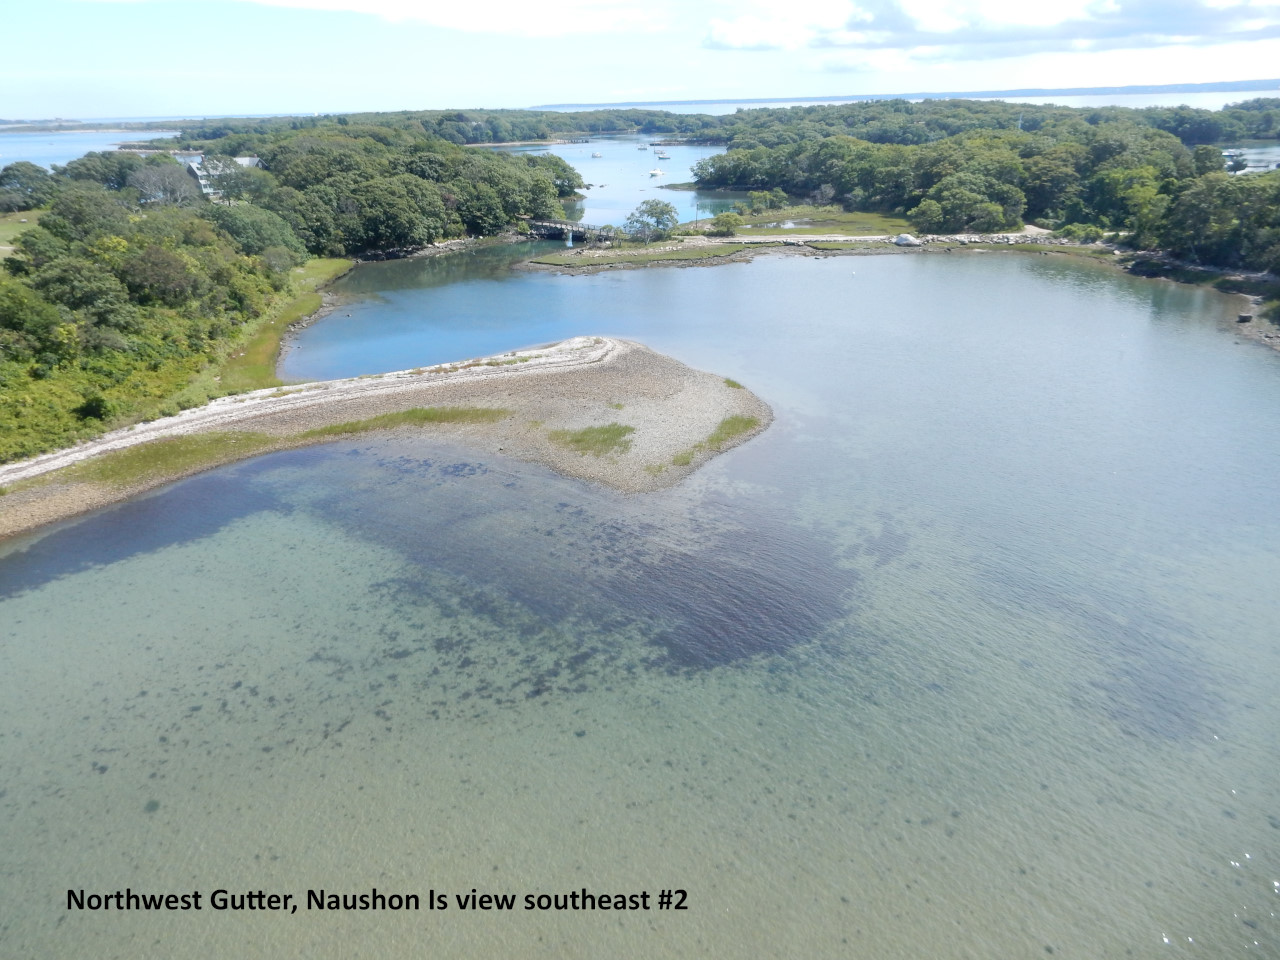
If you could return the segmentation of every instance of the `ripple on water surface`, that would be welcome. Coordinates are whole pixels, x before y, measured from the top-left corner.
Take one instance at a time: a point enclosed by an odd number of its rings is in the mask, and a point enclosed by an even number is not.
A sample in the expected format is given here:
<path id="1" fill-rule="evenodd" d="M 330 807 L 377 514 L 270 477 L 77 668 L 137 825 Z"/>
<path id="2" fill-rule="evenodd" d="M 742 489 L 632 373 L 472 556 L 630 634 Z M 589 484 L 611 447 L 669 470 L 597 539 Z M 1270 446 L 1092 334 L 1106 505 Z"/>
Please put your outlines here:
<path id="1" fill-rule="evenodd" d="M 0 571 L 0 940 L 20 956 L 162 956 L 446 953 L 450 955 L 898 957 L 1276 955 L 1280 835 L 1280 708 L 1274 695 L 1277 558 L 1268 466 L 1280 445 L 1268 421 L 1242 426 L 1237 394 L 1280 402 L 1270 366 L 1195 325 L 1177 289 L 1123 283 L 1118 306 L 1102 304 L 1102 274 L 1045 263 L 995 266 L 992 275 L 1025 302 L 1057 283 L 1069 302 L 1026 321 L 952 295 L 948 312 L 907 323 L 872 286 L 878 272 L 932 297 L 964 279 L 961 264 L 826 262 L 728 272 L 608 279 L 615 300 L 677 300 L 705 274 L 744 332 L 724 342 L 767 341 L 795 281 L 859 284 L 860 306 L 738 358 L 780 415 L 772 428 L 670 491 L 626 498 L 500 458 L 415 438 L 362 439 L 240 463 L 6 548 Z M 66 913 L 66 887 L 117 888 L 545 892 L 687 888 L 691 910 L 661 915 L 299 916 L 290 921 Z M 724 277 L 768 279 L 768 284 L 733 289 Z"/>

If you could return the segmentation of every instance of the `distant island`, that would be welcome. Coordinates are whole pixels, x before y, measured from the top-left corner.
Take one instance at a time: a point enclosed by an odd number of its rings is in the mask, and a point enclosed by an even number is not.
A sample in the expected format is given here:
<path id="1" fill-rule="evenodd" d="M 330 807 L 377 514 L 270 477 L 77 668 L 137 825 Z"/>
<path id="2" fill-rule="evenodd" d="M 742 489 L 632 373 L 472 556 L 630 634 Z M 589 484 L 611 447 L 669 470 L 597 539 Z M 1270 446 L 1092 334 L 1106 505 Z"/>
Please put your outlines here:
<path id="1" fill-rule="evenodd" d="M 1251 80 L 1210 82 L 1210 83 L 1057 88 L 1023 88 L 1007 90 L 857 94 L 847 95 L 677 100 L 652 100 L 605 103 L 566 103 L 535 105 L 529 109 L 563 109 L 571 107 L 618 108 L 641 106 L 683 106 L 699 104 L 763 104 L 810 102 L 861 102 L 895 99 L 921 100 L 930 99 L 975 99 L 992 98 L 1143 94 L 1164 93 L 1198 93 L 1244 91 L 1280 90 L 1280 79 Z"/>

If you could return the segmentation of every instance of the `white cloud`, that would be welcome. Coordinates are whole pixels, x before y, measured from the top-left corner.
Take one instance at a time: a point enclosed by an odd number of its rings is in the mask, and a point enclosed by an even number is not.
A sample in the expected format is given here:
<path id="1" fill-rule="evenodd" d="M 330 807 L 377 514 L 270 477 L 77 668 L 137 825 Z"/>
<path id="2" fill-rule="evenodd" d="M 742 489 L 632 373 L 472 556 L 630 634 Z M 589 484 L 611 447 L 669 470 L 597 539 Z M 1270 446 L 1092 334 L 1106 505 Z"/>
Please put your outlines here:
<path id="1" fill-rule="evenodd" d="M 1114 3 L 1091 0 L 1057 0 L 1051 3 L 1029 3 L 1022 0 L 902 0 L 900 6 L 922 32 L 948 32 L 967 27 L 992 26 L 1025 26 L 1048 27 L 1095 16 L 1107 7 L 1116 8 Z"/>
<path id="2" fill-rule="evenodd" d="M 1280 62 L 1280 38 L 1205 46 L 1167 45 L 1142 49 L 1098 48 L 1083 40 L 1072 48 L 982 60 L 956 60 L 950 47 L 830 50 L 822 55 L 821 66 L 833 76 L 856 77 L 850 90 L 861 93 L 896 93 L 922 91 L 998 90 L 1015 88 L 1188 83 L 1197 83 L 1249 77 L 1253 72 L 1240 64 Z"/>
<path id="3" fill-rule="evenodd" d="M 809 0 L 787 8 L 772 0 L 747 0 L 742 2 L 716 4 L 733 15 L 727 18 L 715 17 L 710 18 L 706 45 L 719 49 L 791 50 L 810 45 L 818 36 L 843 33 L 847 28 L 870 20 L 872 15 L 850 0 Z"/>
<path id="4" fill-rule="evenodd" d="M 479 3 L 453 3 L 436 0 L 235 0 L 242 3 L 314 11 L 363 13 L 395 23 L 417 23 L 469 33 L 510 35 L 543 38 L 571 35 L 620 33 L 653 33 L 669 29 L 676 0 L 650 0 L 642 3 L 635 0 L 558 0 L 553 6 L 531 3 L 526 0 L 485 0 Z M 86 0 L 105 3 L 138 3 L 146 0 Z"/>
<path id="5" fill-rule="evenodd" d="M 760 49 L 793 49 L 802 45 L 822 49 L 860 51 L 861 57 L 835 58 L 835 62 L 869 62 L 870 51 L 893 49 L 909 60 L 922 60 L 921 48 L 941 48 L 940 58 L 959 61 L 996 60 L 1055 51 L 1122 49 L 1136 50 L 1183 45 L 1200 48 L 1280 36 L 1280 0 L 1055 0 L 1051 3 L 1032 3 L 1025 0 L 861 0 L 859 5 L 826 3 L 823 17 L 804 12 L 795 17 L 763 17 L 754 3 L 737 16 L 716 20 L 706 45 L 715 48 Z"/>

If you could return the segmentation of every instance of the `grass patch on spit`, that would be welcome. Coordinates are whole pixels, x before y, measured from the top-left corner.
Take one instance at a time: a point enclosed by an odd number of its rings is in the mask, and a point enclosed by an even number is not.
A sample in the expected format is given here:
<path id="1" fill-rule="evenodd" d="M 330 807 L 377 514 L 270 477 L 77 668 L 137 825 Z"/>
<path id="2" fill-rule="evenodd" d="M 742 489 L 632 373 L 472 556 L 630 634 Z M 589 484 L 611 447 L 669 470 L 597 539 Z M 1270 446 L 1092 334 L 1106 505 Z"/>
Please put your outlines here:
<path id="1" fill-rule="evenodd" d="M 278 440 L 265 434 L 253 432 L 210 432 L 161 439 L 114 451 L 69 467 L 61 474 L 60 479 L 96 483 L 122 488 L 159 477 L 178 476 L 243 458 L 253 453 L 278 444 Z"/>
<path id="2" fill-rule="evenodd" d="M 742 251 L 743 245 L 729 243 L 655 250 L 629 246 L 618 250 L 607 250 L 599 253 L 591 252 L 553 254 L 533 259 L 532 263 L 546 265 L 576 267 L 594 267 L 612 264 L 632 264 L 658 262 L 709 259 L 728 256 Z"/>
<path id="3" fill-rule="evenodd" d="M 215 431 L 153 440 L 121 450 L 113 451 L 23 483 L 41 483 L 53 480 L 94 483 L 125 489 L 156 480 L 187 475 L 254 455 L 303 443 L 394 427 L 447 423 L 492 423 L 508 415 L 509 411 L 495 408 L 431 407 L 413 409 L 315 429 L 287 438 L 246 431 Z"/>
<path id="4" fill-rule="evenodd" d="M 759 425 L 759 418 L 741 415 L 736 415 L 724 419 L 707 439 L 706 444 L 713 449 L 717 449 L 729 440 L 749 431 Z"/>
<path id="5" fill-rule="evenodd" d="M 689 448 L 674 455 L 670 463 L 675 466 L 688 466 L 698 454 L 705 450 L 717 451 L 728 441 L 757 427 L 760 421 L 755 417 L 740 415 L 735 415 L 724 419 L 708 437 L 705 441 L 700 441 Z"/>
<path id="6" fill-rule="evenodd" d="M 805 244 L 814 250 L 834 251 L 853 251 L 882 250 L 886 252 L 896 252 L 899 248 L 877 241 L 850 240 L 852 241 L 812 241 Z"/>
<path id="7" fill-rule="evenodd" d="M 730 378 L 725 377 L 724 380 L 725 385 L 734 389 L 744 389 L 742 384 Z"/>
<path id="8" fill-rule="evenodd" d="M 590 454 L 599 457 L 609 454 L 625 452 L 630 449 L 631 443 L 629 436 L 635 428 L 614 422 L 604 426 L 590 427 L 575 431 L 562 430 L 550 431 L 550 438 L 554 441 L 584 454 Z"/>
<path id="9" fill-rule="evenodd" d="M 460 407 L 426 407 L 384 414 L 362 420 L 346 422 L 313 429 L 300 434 L 299 439 L 310 440 L 349 435 L 404 426 L 421 426 L 431 424 L 456 423 L 471 424 L 495 422 L 509 415 L 509 410 L 498 408 Z"/>

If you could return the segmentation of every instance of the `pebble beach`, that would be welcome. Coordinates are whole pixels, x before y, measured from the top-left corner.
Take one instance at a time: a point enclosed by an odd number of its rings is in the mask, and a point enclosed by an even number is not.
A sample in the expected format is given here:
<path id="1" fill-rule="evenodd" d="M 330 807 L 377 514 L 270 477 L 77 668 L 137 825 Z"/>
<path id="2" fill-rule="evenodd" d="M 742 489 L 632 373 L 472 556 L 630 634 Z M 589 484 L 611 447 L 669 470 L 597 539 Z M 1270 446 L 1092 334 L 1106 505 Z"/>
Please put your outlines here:
<path id="1" fill-rule="evenodd" d="M 69 477 L 66 469 L 104 454 L 172 437 L 238 431 L 266 434 L 270 445 L 247 448 L 244 457 L 333 438 L 303 438 L 309 431 L 421 407 L 479 407 L 504 410 L 506 414 L 490 423 L 441 423 L 426 428 L 485 452 L 543 464 L 563 474 L 633 494 L 672 486 L 716 455 L 763 431 L 773 419 L 770 407 L 748 390 L 711 373 L 696 370 L 634 342 L 602 337 L 580 337 L 543 347 L 375 376 L 302 384 L 226 397 L 173 417 L 118 430 L 90 442 L 0 467 L 0 486 L 9 490 L 0 501 L 0 537 L 7 537 L 117 502 L 191 473 L 241 458 L 232 447 L 224 457 L 196 468 L 157 472 L 124 487 Z M 623 445 L 604 456 L 578 452 L 556 438 L 564 433 L 614 424 L 632 428 Z M 744 416 L 756 422 L 751 428 L 712 446 L 706 442 L 724 419 Z"/>

